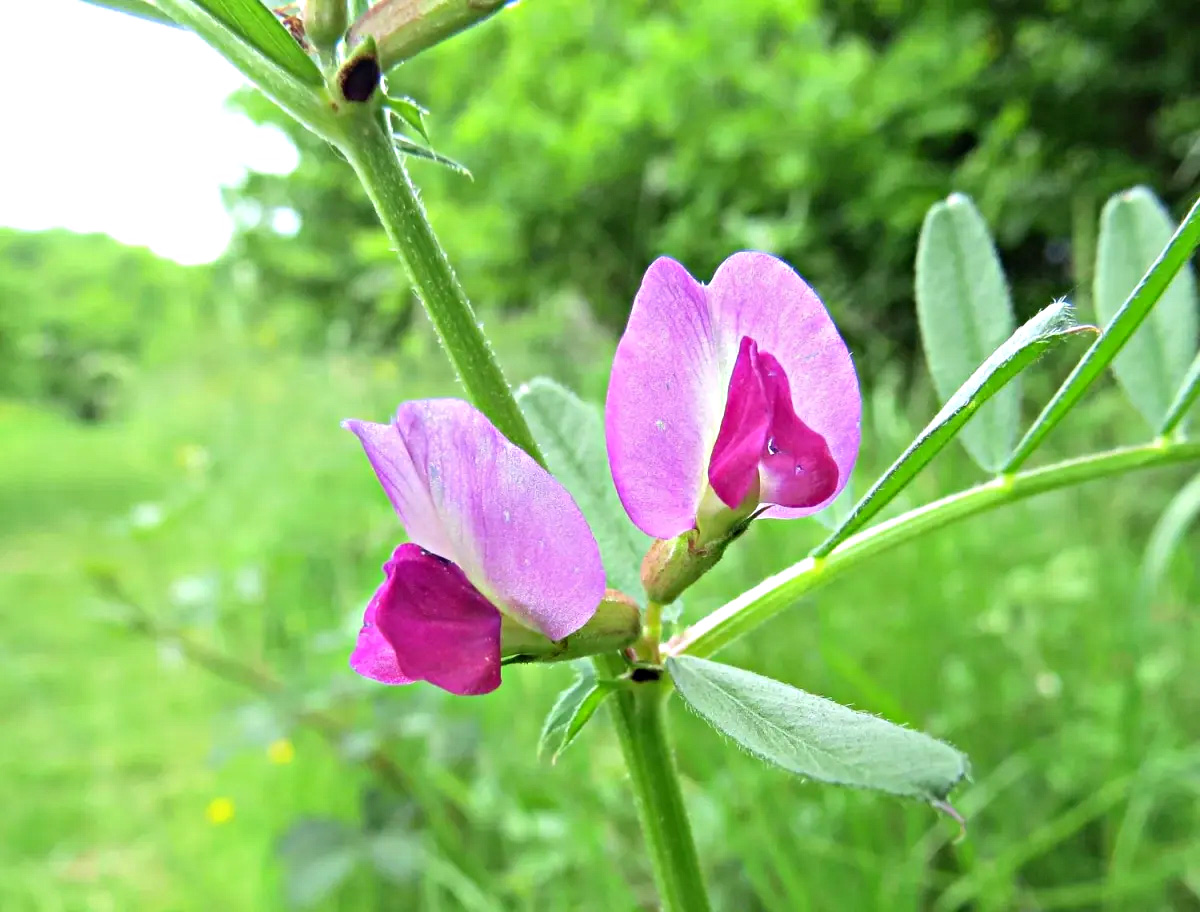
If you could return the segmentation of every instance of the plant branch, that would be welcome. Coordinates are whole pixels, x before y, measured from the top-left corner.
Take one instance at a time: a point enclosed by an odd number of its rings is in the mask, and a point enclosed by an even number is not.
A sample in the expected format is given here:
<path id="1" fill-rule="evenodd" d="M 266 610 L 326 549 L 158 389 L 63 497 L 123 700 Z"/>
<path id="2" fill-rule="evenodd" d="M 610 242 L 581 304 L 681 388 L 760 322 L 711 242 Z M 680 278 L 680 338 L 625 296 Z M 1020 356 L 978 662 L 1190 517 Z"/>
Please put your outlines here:
<path id="1" fill-rule="evenodd" d="M 760 583 L 681 633 L 667 644 L 666 655 L 709 656 L 784 610 L 806 594 L 874 556 L 943 526 L 1040 493 L 1132 471 L 1200 459 L 1200 441 L 1167 442 L 1161 439 L 1153 443 L 1073 459 L 1015 475 L 1004 476 L 922 506 L 859 533 L 841 543 L 825 558 L 808 557 Z"/>
<path id="2" fill-rule="evenodd" d="M 632 783 L 636 805 L 664 912 L 707 912 L 710 907 L 664 723 L 665 696 L 669 691 L 669 680 L 640 681 L 629 687 L 618 689 L 609 702 L 613 709 L 613 718 Z M 615 655 L 598 658 L 595 663 L 601 677 L 619 677 L 624 671 L 622 660 Z"/>
<path id="3" fill-rule="evenodd" d="M 364 105 L 361 115 L 346 125 L 350 128 L 337 144 L 357 173 L 403 263 L 469 398 L 509 439 L 540 462 L 544 461 L 491 347 L 432 230 L 409 176 L 376 112 Z"/>

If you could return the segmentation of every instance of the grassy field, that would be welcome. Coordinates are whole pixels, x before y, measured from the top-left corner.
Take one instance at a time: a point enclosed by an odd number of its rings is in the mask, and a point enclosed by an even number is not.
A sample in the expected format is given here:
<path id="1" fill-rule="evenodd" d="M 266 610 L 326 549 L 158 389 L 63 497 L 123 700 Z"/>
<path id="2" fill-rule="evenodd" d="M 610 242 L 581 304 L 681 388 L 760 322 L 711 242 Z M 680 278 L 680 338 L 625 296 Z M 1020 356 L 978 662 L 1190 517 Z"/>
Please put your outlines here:
<path id="1" fill-rule="evenodd" d="M 453 700 L 426 686 L 386 690 L 361 683 L 344 666 L 361 607 L 399 530 L 341 417 L 383 418 L 401 399 L 454 389 L 427 335 L 416 332 L 394 362 L 335 355 L 306 359 L 243 343 L 197 350 L 187 362 L 138 380 L 120 419 L 92 427 L 19 403 L 0 403 L 0 710 L 5 720 L 0 773 L 0 909 L 44 911 L 282 909 L 352 866 L 349 852 L 303 866 L 306 881 L 286 876 L 288 859 L 306 859 L 305 834 L 365 828 L 380 866 L 361 863 L 317 909 L 628 910 L 653 907 L 653 892 L 614 738 L 602 719 L 552 768 L 534 757 L 541 718 L 570 676 L 566 668 L 509 670 L 504 688 L 486 698 Z M 1043 497 L 947 530 L 879 559 L 730 649 L 725 659 L 944 737 L 971 755 L 975 778 L 955 798 L 971 822 L 966 840 L 953 844 L 957 827 L 923 806 L 807 784 L 743 755 L 676 704 L 671 713 L 688 801 L 717 907 L 722 910 L 1200 909 L 1200 718 L 1197 538 L 1194 534 L 1152 598 L 1138 593 L 1138 568 L 1147 533 L 1187 470 L 1169 470 Z M 760 525 L 686 601 L 692 618 L 805 553 L 823 530 L 809 522 Z M 864 469 L 879 469 L 900 450 L 932 404 L 880 380 L 868 400 Z M 188 662 L 175 637 L 152 641 L 115 623 L 133 604 L 187 639 L 269 671 L 286 685 L 264 696 Z M 593 399 L 603 393 L 603 350 L 594 363 L 537 351 L 529 323 L 508 327 L 501 352 L 519 380 L 552 369 Z M 1139 431 L 1116 396 L 1100 396 L 1053 446 L 1061 454 L 1135 438 Z M 966 459 L 947 452 L 905 497 L 909 505 L 973 481 Z M 331 739 L 312 728 L 336 722 Z"/>

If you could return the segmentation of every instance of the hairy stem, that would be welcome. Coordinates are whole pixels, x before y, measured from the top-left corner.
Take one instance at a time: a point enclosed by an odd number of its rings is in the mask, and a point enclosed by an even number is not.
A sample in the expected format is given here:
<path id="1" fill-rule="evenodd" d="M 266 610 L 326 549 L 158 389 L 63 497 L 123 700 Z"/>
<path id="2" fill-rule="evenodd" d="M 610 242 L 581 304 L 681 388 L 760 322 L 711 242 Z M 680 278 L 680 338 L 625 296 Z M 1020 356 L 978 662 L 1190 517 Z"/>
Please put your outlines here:
<path id="1" fill-rule="evenodd" d="M 609 702 L 623 753 L 631 778 L 637 809 L 664 912 L 707 912 L 710 908 L 670 746 L 665 729 L 664 711 L 669 682 L 664 679 L 636 683 L 632 687 L 620 688 Z M 618 677 L 624 672 L 623 663 L 617 655 L 597 658 L 595 665 L 601 677 Z"/>
<path id="2" fill-rule="evenodd" d="M 357 173 L 392 243 L 411 276 L 415 289 L 471 401 L 484 413 L 502 433 L 540 462 L 542 457 L 491 347 L 431 227 L 407 173 L 376 111 L 364 105 L 360 116 L 353 118 L 338 145 Z"/>
<path id="3" fill-rule="evenodd" d="M 1014 475 L 1002 475 L 991 481 L 912 510 L 848 538 L 824 558 L 809 557 L 767 579 L 692 626 L 667 644 L 667 655 L 709 656 L 787 608 L 801 597 L 875 555 L 944 526 L 1033 495 L 1131 471 L 1200 459 L 1200 441 L 1169 442 L 1161 440 L 1146 445 L 1130 447 L 1070 460 Z"/>

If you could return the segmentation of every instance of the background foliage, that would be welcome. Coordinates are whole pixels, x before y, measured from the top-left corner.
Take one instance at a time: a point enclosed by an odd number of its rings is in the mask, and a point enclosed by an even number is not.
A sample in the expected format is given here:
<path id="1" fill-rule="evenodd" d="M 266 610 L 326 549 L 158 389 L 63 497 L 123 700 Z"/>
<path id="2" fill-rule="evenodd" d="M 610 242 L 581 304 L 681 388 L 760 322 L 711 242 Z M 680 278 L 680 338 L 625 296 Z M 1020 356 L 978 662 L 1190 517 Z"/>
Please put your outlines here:
<path id="1" fill-rule="evenodd" d="M 285 125 L 302 154 L 291 176 L 252 175 L 228 197 L 240 231 L 223 262 L 188 269 L 100 237 L 0 232 L 0 705 L 7 726 L 0 778 L 0 909 L 27 910 L 176 909 L 649 909 L 653 892 L 614 737 L 596 724 L 552 768 L 535 759 L 538 728 L 569 670 L 517 668 L 494 696 L 456 701 L 430 688 L 372 688 L 347 672 L 344 659 L 364 600 L 400 530 L 339 418 L 385 416 L 402 398 L 449 394 L 455 383 L 349 170 L 316 141 Z M 474 182 L 422 163 L 412 166 L 434 218 L 514 382 L 549 373 L 594 402 L 603 396 L 617 327 L 646 262 L 665 250 L 704 276 L 735 246 L 768 247 L 795 261 L 829 300 L 868 372 L 860 489 L 903 448 L 938 406 L 914 358 L 913 255 L 926 206 L 953 189 L 971 192 L 997 236 L 1020 319 L 1063 292 L 1085 298 L 1098 210 L 1110 191 L 1145 181 L 1178 210 L 1197 192 L 1200 169 L 1200 62 L 1185 6 L 1125 0 L 1093 7 L 1062 3 L 617 2 L 599 5 L 533 0 L 400 70 L 392 85 L 430 106 L 436 146 L 473 169 Z M 1159 580 L 1141 578 L 1142 547 L 1185 468 L 1043 497 L 925 539 L 830 587 L 727 654 L 738 665 L 942 737 L 970 753 L 976 776 L 955 798 L 972 822 L 967 841 L 923 807 L 801 783 L 734 751 L 678 705 L 671 710 L 687 798 L 719 909 L 1200 909 L 1200 703 L 1190 672 L 1200 661 L 1198 540 L 1194 531 Z M 815 523 L 761 524 L 687 597 L 687 621 L 789 563 L 825 536 Z M 1048 458 L 1145 438 L 1139 416 L 1109 388 L 1063 427 Z M 899 510 L 977 479 L 965 453 L 952 448 L 894 504 Z M 235 656 L 254 687 L 209 673 L 185 656 L 199 647 L 209 662 Z M 1026 386 L 1026 418 L 1066 363 L 1052 354 Z M 261 121 L 285 123 L 256 95 L 234 101 Z M 159 636 L 130 636 L 131 621 L 161 626 Z"/>
<path id="2" fill-rule="evenodd" d="M 926 208 L 955 189 L 971 194 L 996 234 L 1022 320 L 1074 285 L 1087 289 L 1097 213 L 1108 194 L 1144 182 L 1179 210 L 1200 184 L 1200 60 L 1184 6 L 1132 0 L 1096 5 L 1061 3 L 818 3 L 774 0 L 583 4 L 541 0 L 517 8 L 392 74 L 391 89 L 413 96 L 431 109 L 435 147 L 473 170 L 474 182 L 426 163 L 413 165 L 436 225 L 475 300 L 488 308 L 520 309 L 558 292 L 581 296 L 604 325 L 620 328 L 643 265 L 666 250 L 705 278 L 732 248 L 770 249 L 797 263 L 834 309 L 857 350 L 882 355 L 915 347 L 911 263 Z M 234 205 L 268 217 L 248 223 L 233 254 L 254 261 L 267 287 L 301 285 L 324 318 L 334 313 L 362 336 L 364 310 L 379 308 L 385 328 L 403 321 L 402 283 L 361 193 L 331 152 L 260 100 L 244 95 L 237 102 L 257 119 L 281 124 L 302 149 L 302 167 L 291 177 L 253 176 L 231 196 Z M 298 238 L 282 238 L 270 228 L 273 208 L 291 205 L 302 217 Z"/>

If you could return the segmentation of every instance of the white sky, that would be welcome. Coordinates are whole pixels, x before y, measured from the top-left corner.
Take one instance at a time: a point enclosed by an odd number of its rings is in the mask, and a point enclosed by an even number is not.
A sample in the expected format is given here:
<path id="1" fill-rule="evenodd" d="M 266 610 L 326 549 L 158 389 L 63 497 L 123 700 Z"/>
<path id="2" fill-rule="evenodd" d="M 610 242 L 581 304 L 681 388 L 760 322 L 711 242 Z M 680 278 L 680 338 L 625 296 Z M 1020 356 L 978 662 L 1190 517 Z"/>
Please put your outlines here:
<path id="1" fill-rule="evenodd" d="M 5 127 L 0 133 L 0 225 L 32 230 L 61 226 L 79 232 L 98 231 L 185 263 L 209 262 L 223 252 L 233 228 L 220 200 L 220 186 L 235 183 L 247 168 L 285 173 L 296 166 L 296 154 L 289 141 L 277 130 L 259 127 L 225 107 L 225 98 L 244 82 L 240 74 L 194 35 L 73 0 L 0 0 L 4 8 L 3 94 Z"/>

